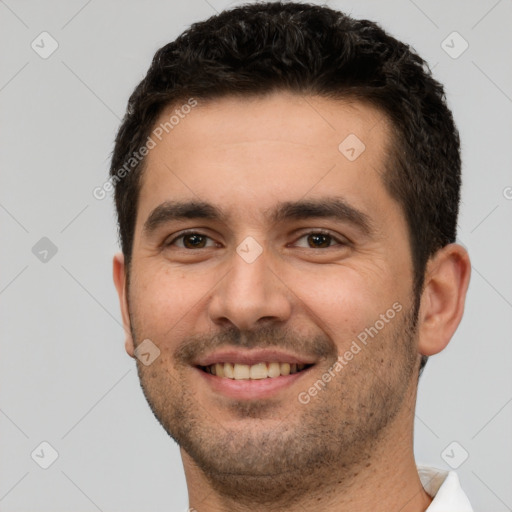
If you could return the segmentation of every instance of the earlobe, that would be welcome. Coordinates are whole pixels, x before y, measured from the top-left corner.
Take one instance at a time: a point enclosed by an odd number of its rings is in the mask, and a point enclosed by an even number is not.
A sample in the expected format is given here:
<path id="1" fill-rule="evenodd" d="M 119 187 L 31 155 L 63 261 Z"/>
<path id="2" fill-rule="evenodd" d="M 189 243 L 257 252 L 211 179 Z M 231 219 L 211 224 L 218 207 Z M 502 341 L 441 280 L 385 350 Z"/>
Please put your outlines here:
<path id="1" fill-rule="evenodd" d="M 471 265 L 467 251 L 460 244 L 449 244 L 441 249 L 429 260 L 426 271 L 424 289 L 422 295 L 418 321 L 419 337 L 418 349 L 421 354 L 430 356 L 443 350 L 448 344 L 456 330 L 462 318 L 467 290 L 469 285 Z"/>
<path id="2" fill-rule="evenodd" d="M 121 253 L 114 254 L 113 263 L 113 279 L 118 294 L 122 316 L 124 331 L 125 329 L 125 351 L 132 357 L 134 357 L 134 342 L 131 333 L 131 328 L 130 321 L 127 298 L 126 281 L 126 272 L 124 259 L 124 255 Z"/>

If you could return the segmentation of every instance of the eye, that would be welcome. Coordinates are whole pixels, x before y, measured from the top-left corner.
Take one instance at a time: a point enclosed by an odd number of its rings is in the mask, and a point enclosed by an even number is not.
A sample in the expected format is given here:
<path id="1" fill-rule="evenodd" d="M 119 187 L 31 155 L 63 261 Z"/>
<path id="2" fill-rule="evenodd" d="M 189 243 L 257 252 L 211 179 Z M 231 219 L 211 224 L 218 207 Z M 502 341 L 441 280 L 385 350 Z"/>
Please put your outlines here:
<path id="1" fill-rule="evenodd" d="M 331 247 L 334 245 L 347 245 L 347 243 L 335 237 L 328 232 L 320 231 L 316 231 L 314 232 L 306 233 L 297 240 L 306 239 L 306 245 L 299 245 L 299 247 L 311 248 L 318 249 L 322 249 Z M 333 244 L 330 242 L 338 242 Z"/>
<path id="2" fill-rule="evenodd" d="M 217 245 L 211 238 L 203 234 L 196 232 L 187 232 L 189 233 L 184 233 L 174 238 L 170 241 L 165 243 L 165 246 L 177 245 L 178 248 L 187 249 L 202 249 L 208 247 L 213 247 Z M 207 240 L 211 240 L 211 244 L 207 247 Z M 177 241 L 181 241 L 183 244 L 176 244 Z"/>
<path id="3" fill-rule="evenodd" d="M 210 247 L 217 247 L 220 245 L 208 236 L 198 232 L 186 232 L 172 238 L 169 242 L 165 242 L 165 247 L 175 246 L 181 249 L 202 249 Z M 335 246 L 344 246 L 348 243 L 326 231 L 315 231 L 303 234 L 297 241 L 305 239 L 305 244 L 296 243 L 295 245 L 303 248 L 324 249 Z"/>

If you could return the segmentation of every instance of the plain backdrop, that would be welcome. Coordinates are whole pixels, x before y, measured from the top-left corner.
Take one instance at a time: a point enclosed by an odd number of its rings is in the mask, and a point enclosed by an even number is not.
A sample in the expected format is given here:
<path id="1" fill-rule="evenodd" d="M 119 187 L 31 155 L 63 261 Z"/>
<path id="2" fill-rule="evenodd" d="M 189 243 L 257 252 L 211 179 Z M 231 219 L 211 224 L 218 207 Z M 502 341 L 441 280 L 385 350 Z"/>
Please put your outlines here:
<path id="1" fill-rule="evenodd" d="M 118 247 L 112 198 L 95 199 L 91 191 L 105 182 L 115 135 L 131 92 L 144 75 L 156 50 L 177 36 L 191 24 L 235 4 L 225 0 L 151 1 L 92 0 L 44 1 L 0 0 L 0 170 L 0 219 L 2 231 L 0 258 L 1 355 L 0 360 L 0 506 L 1 512 L 178 511 L 187 508 L 188 499 L 179 450 L 153 417 L 140 389 L 134 361 L 125 353 L 118 301 L 112 281 L 111 260 Z M 346 1 L 330 1 L 326 5 L 378 22 L 395 36 L 411 45 L 428 61 L 436 78 L 445 85 L 448 100 L 461 134 L 464 178 L 458 240 L 471 252 L 473 271 L 464 318 L 447 350 L 430 359 L 420 383 L 415 429 L 416 462 L 446 469 L 457 465 L 461 482 L 476 511 L 501 512 L 512 510 L 512 339 L 512 165 L 512 71 L 510 67 L 512 6 L 510 0 L 449 1 L 442 0 Z M 41 467 L 56 458 L 46 470 Z"/>

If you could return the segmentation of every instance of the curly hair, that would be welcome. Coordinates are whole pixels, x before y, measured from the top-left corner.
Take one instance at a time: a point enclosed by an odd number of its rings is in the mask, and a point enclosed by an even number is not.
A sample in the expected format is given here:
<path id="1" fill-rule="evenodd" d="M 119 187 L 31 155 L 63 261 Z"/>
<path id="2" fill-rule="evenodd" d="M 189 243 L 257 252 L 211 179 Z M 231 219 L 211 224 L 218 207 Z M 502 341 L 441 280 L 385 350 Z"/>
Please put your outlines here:
<path id="1" fill-rule="evenodd" d="M 383 112 L 392 124 L 392 148 L 382 179 L 387 190 L 400 205 L 407 221 L 414 272 L 415 313 L 417 314 L 427 260 L 440 248 L 455 241 L 457 220 L 460 199 L 461 167 L 459 135 L 448 107 L 442 85 L 433 78 L 425 62 L 407 45 L 393 38 L 374 22 L 354 19 L 329 7 L 289 2 L 267 2 L 236 7 L 192 25 L 175 40 L 158 50 L 146 75 L 129 98 L 127 110 L 117 135 L 110 168 L 110 179 L 114 181 L 120 243 L 129 269 L 133 242 L 139 192 L 145 159 L 135 162 L 132 169 L 119 179 L 118 171 L 144 144 L 164 108 L 191 98 L 210 100 L 232 95 L 245 96 L 263 95 L 277 91 L 289 91 L 303 95 L 317 95 L 333 99 L 351 98 L 369 104 Z M 421 363 L 420 372 L 428 359 L 424 356 Z"/>

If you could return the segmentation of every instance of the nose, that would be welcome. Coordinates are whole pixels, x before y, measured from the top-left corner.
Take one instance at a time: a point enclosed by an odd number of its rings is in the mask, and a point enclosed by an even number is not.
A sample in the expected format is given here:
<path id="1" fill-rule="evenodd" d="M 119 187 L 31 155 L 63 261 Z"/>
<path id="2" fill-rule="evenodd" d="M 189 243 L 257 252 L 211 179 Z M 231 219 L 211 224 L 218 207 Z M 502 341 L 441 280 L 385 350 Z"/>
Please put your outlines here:
<path id="1" fill-rule="evenodd" d="M 286 284 L 281 280 L 276 270 L 272 268 L 272 258 L 268 250 L 264 249 L 254 261 L 249 258 L 245 258 L 242 252 L 233 251 L 230 268 L 215 288 L 209 304 L 209 314 L 211 321 L 218 325 L 225 327 L 233 325 L 242 330 L 248 330 L 255 329 L 263 323 L 272 322 L 286 322 L 291 313 L 293 294 Z"/>

